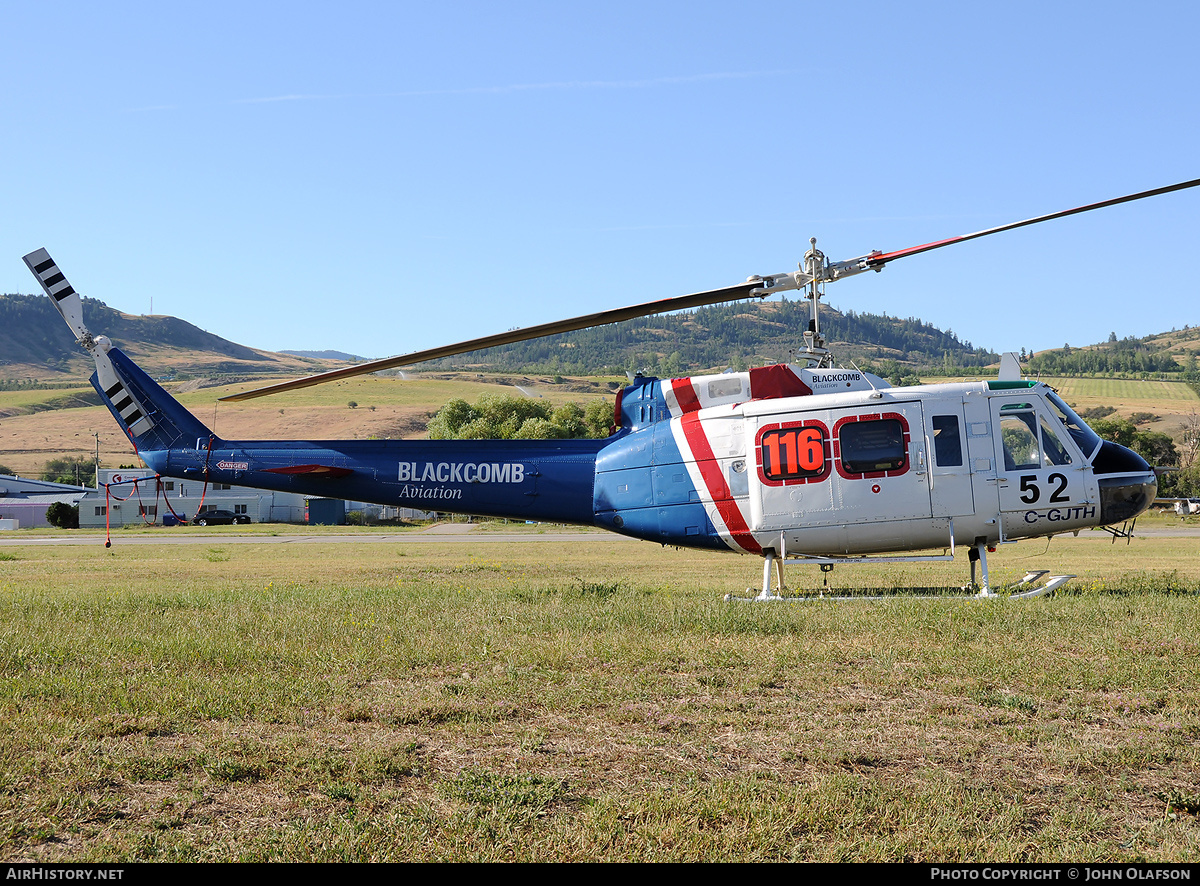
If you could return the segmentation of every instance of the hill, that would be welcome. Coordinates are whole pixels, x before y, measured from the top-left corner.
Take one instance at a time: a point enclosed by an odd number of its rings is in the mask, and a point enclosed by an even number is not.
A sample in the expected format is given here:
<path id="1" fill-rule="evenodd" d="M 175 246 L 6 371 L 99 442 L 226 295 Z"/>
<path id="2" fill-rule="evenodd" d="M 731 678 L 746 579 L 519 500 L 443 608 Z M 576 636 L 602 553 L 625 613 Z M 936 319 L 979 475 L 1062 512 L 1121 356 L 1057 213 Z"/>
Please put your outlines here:
<path id="1" fill-rule="evenodd" d="M 1127 337 L 1119 340 L 1114 332 L 1106 342 L 1082 347 L 1066 345 L 1062 348 L 1044 351 L 1031 355 L 1028 364 L 1029 372 L 1036 374 L 1082 376 L 1109 376 L 1145 378 L 1174 376 L 1180 380 L 1196 383 L 1200 382 L 1200 331 L 1187 326 L 1183 331 L 1173 331 L 1139 338 Z"/>
<path id="2" fill-rule="evenodd" d="M 367 358 L 341 351 L 328 349 L 316 351 L 308 350 L 296 350 L 284 349 L 281 353 L 300 357 L 324 360 L 331 360 L 345 362 L 362 362 Z"/>
<path id="3" fill-rule="evenodd" d="M 784 300 L 712 306 L 688 312 L 642 318 L 448 358 L 425 365 L 437 369 L 472 369 L 497 372 L 531 372 L 580 375 L 613 374 L 640 370 L 666 377 L 788 361 L 809 324 L 809 307 L 806 301 Z M 998 354 L 975 346 L 918 319 L 838 311 L 823 305 L 821 316 L 822 331 L 841 362 L 897 361 L 919 371 L 935 368 L 972 369 L 998 362 Z"/>
<path id="4" fill-rule="evenodd" d="M 807 302 L 782 300 L 713 306 L 689 312 L 643 318 L 454 357 L 422 365 L 422 370 L 549 373 L 568 375 L 599 375 L 641 371 L 670 376 L 787 361 L 810 321 Z M 193 376 L 317 372 L 326 367 L 317 361 L 362 359 L 338 350 L 270 353 L 230 342 L 175 317 L 125 315 L 94 299 L 85 299 L 84 314 L 91 329 L 101 330 L 153 373 L 181 378 Z M 972 369 L 995 363 L 999 356 L 918 319 L 843 312 L 824 307 L 821 328 L 841 360 L 858 362 L 895 361 L 920 372 L 935 368 Z M 87 360 L 48 299 L 40 296 L 1 295 L 0 306 L 0 378 L 85 376 L 91 372 Z"/>
<path id="5" fill-rule="evenodd" d="M 89 329 L 102 331 L 152 374 L 182 377 L 199 375 L 291 372 L 306 373 L 321 371 L 326 365 L 316 360 L 262 351 L 231 342 L 175 317 L 158 315 L 138 316 L 121 313 L 99 301 L 85 298 L 83 310 Z M 85 378 L 92 373 L 91 361 L 76 342 L 49 299 L 43 296 L 0 294 L 0 379 L 36 379 L 42 381 L 59 381 L 69 378 Z"/>
<path id="6" fill-rule="evenodd" d="M 422 371 L 460 371 L 585 376 L 618 375 L 635 370 L 667 377 L 789 361 L 810 321 L 807 301 L 783 299 L 712 306 L 693 311 L 641 318 L 428 362 L 418 367 Z M 254 376 L 311 374 L 329 368 L 331 363 L 361 359 L 337 350 L 272 353 L 230 342 L 175 317 L 125 315 L 96 300 L 86 298 L 84 309 L 90 328 L 101 330 L 154 375 L 169 379 L 207 378 L 206 383 L 228 384 Z M 929 377 L 972 373 L 998 362 L 998 355 L 917 318 L 839 311 L 826 305 L 822 311 L 822 331 L 840 362 L 874 370 L 898 383 Z M 0 295 L 0 385 L 22 378 L 58 385 L 70 378 L 87 378 L 92 368 L 48 299 L 40 296 Z M 1140 339 L 1111 337 L 1107 343 L 1029 354 L 1028 371 L 1034 374 L 1066 376 L 1103 375 L 1144 378 L 1166 374 L 1199 384 L 1200 331 L 1190 328 Z"/>

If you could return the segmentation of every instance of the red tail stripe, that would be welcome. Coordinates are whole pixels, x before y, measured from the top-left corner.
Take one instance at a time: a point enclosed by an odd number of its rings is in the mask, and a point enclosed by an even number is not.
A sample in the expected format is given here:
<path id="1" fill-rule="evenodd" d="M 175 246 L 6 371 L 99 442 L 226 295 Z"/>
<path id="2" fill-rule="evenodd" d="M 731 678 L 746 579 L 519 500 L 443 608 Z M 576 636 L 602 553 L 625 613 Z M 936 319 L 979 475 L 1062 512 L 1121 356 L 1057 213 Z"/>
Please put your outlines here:
<path id="1" fill-rule="evenodd" d="M 761 547 L 751 534 L 741 511 L 730 495 L 730 490 L 705 434 L 698 416 L 693 412 L 682 417 L 681 426 L 690 449 L 696 461 L 707 490 L 734 540 L 747 552 L 762 553 Z"/>
<path id="2" fill-rule="evenodd" d="M 702 408 L 692 383 L 689 378 L 671 379 L 672 390 L 680 410 L 684 414 L 695 412 Z"/>

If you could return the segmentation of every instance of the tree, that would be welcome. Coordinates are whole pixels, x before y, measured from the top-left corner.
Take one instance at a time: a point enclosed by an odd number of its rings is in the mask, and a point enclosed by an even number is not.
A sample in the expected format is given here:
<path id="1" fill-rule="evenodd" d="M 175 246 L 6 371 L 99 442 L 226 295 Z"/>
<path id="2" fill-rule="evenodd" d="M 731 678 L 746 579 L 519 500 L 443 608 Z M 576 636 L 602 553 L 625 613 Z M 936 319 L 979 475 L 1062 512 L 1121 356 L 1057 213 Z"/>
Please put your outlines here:
<path id="1" fill-rule="evenodd" d="M 46 518 L 49 523 L 57 528 L 70 529 L 79 528 L 79 510 L 78 506 L 68 504 L 64 502 L 54 502 L 47 508 Z"/>
<path id="2" fill-rule="evenodd" d="M 1197 457 L 1200 452 L 1200 416 L 1194 410 L 1186 419 L 1180 435 L 1182 450 L 1180 454 L 1180 467 L 1185 470 L 1197 466 Z"/>
<path id="3" fill-rule="evenodd" d="M 428 429 L 430 439 L 561 439 L 606 437 L 611 423 L 612 407 L 603 400 L 594 401 L 584 408 L 575 403 L 568 403 L 556 409 L 547 401 L 506 395 L 482 395 L 473 406 L 459 397 L 447 402 L 429 422 Z"/>
<path id="4" fill-rule="evenodd" d="M 46 462 L 41 473 L 40 479 L 47 481 L 72 485 L 84 485 L 94 480 L 96 467 L 93 456 L 67 456 L 53 459 Z"/>
<path id="5" fill-rule="evenodd" d="M 1186 467 L 1177 472 L 1164 473 L 1160 478 L 1160 489 L 1159 494 L 1166 497 L 1177 497 L 1196 498 L 1200 497 L 1200 466 L 1194 465 Z"/>
<path id="6" fill-rule="evenodd" d="M 1139 429 L 1133 422 L 1126 419 L 1102 419 L 1091 423 L 1092 429 L 1103 438 L 1131 449 L 1139 454 L 1152 466 L 1178 465 L 1179 456 L 1173 441 L 1169 435 L 1157 431 Z"/>
<path id="7" fill-rule="evenodd" d="M 589 431 L 587 436 L 593 438 L 603 438 L 608 436 L 613 428 L 615 415 L 613 404 L 603 399 L 595 399 L 590 401 L 584 411 L 584 420 Z"/>

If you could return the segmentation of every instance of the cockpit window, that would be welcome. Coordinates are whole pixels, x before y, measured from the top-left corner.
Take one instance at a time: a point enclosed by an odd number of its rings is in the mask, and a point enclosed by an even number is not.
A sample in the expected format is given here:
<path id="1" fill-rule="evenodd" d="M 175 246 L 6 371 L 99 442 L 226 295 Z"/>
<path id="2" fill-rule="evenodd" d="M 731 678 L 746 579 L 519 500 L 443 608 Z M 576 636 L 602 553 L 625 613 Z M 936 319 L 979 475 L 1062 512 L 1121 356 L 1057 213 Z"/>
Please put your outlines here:
<path id="1" fill-rule="evenodd" d="M 1056 422 L 1043 411 L 1036 409 L 1032 403 L 1015 402 L 1002 405 L 1000 409 L 1001 434 L 1006 470 L 1020 469 L 1029 470 L 1050 466 L 1064 466 L 1072 463 L 1071 453 L 1061 437 Z"/>
<path id="2" fill-rule="evenodd" d="M 1040 456 L 1035 421 L 1035 413 L 1031 410 L 1001 415 L 1001 434 L 1006 470 L 1023 469 L 1037 469 L 1040 465 Z"/>
<path id="3" fill-rule="evenodd" d="M 1065 427 L 1084 455 L 1085 459 L 1090 459 L 1095 453 L 1101 444 L 1101 439 L 1081 418 L 1054 393 L 1049 392 L 1046 397 L 1053 413 Z"/>
<path id="4" fill-rule="evenodd" d="M 1060 466 L 1071 464 L 1072 459 L 1066 448 L 1059 439 L 1048 419 L 1043 414 L 1040 418 L 1040 430 L 1044 464 Z"/>

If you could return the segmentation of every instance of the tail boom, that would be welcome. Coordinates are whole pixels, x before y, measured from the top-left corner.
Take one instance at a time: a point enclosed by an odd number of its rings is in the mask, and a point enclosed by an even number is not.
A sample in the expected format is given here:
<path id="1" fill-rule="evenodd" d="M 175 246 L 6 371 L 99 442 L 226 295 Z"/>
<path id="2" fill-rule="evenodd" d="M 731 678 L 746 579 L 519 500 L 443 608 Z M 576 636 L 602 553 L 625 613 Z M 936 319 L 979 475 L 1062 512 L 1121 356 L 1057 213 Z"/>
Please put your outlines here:
<path id="1" fill-rule="evenodd" d="M 595 521 L 592 508 L 596 455 L 605 441 L 589 440 L 507 441 L 224 441 L 199 438 L 192 445 L 140 452 L 144 461 L 161 475 L 424 510 L 590 525 Z"/>

